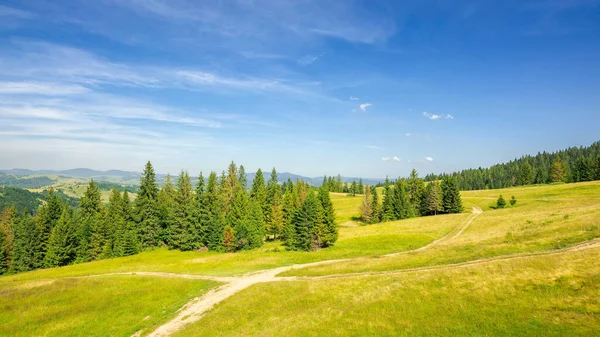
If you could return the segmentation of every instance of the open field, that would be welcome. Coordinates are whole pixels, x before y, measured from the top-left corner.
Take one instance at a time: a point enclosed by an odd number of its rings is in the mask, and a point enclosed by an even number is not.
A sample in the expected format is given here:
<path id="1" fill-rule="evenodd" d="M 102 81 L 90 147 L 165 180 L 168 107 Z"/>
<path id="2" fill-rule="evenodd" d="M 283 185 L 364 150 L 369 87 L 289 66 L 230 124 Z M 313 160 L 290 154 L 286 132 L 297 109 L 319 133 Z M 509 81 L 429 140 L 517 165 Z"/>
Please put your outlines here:
<path id="1" fill-rule="evenodd" d="M 9 300 L 0 311 L 1 335 L 13 335 L 13 330 L 28 336 L 48 331 L 48 335 L 102 334 L 107 319 L 114 320 L 114 335 L 127 336 L 145 328 L 142 336 L 159 326 L 159 330 L 182 336 L 223 335 L 227 336 L 250 335 L 384 335 L 591 335 L 600 330 L 600 238 L 600 182 L 538 186 L 499 190 L 462 192 L 465 208 L 476 212 L 414 219 L 364 226 L 340 227 L 340 238 L 334 247 L 315 252 L 288 252 L 277 242 L 269 242 L 259 249 L 231 254 L 168 251 L 160 249 L 129 257 L 0 277 L 0 293 Z M 362 198 L 333 194 L 339 224 L 357 215 Z M 513 195 L 519 200 L 516 206 L 500 210 L 489 209 L 501 192 L 507 200 Z M 219 283 L 226 283 L 190 305 L 176 317 L 175 311 L 192 298 Z M 110 275 L 81 278 L 76 276 L 136 272 L 140 275 Z M 92 305 L 77 307 L 69 303 L 86 303 L 88 296 Z"/>

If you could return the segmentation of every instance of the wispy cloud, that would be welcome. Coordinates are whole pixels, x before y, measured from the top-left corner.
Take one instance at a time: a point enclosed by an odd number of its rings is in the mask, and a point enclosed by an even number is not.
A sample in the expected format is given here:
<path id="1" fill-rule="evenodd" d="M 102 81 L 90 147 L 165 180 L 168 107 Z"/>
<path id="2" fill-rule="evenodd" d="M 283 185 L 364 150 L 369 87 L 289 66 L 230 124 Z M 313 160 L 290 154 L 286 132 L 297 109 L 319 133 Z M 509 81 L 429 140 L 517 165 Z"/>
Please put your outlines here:
<path id="1" fill-rule="evenodd" d="M 381 160 L 385 162 L 389 161 L 393 158 L 389 157 L 382 157 Z"/>
<path id="2" fill-rule="evenodd" d="M 399 162 L 402 160 L 399 157 L 395 156 L 391 157 L 382 157 L 381 160 L 385 162 L 394 161 Z"/>
<path id="3" fill-rule="evenodd" d="M 431 157 L 425 157 L 424 159 L 427 161 L 431 162 L 435 160 Z"/>
<path id="4" fill-rule="evenodd" d="M 443 115 L 435 114 L 431 114 L 427 112 L 423 112 L 423 116 L 431 120 L 450 119 L 454 119 L 454 117 L 452 115 L 448 114 Z"/>
<path id="5" fill-rule="evenodd" d="M 19 19 L 29 19 L 35 17 L 35 15 L 29 12 L 22 10 L 14 8 L 1 5 L 0 6 L 0 17 L 11 17 Z"/>
<path id="6" fill-rule="evenodd" d="M 360 110 L 363 110 L 361 111 L 366 112 L 369 107 L 373 105 L 370 103 L 363 103 L 365 104 L 360 104 L 359 106 Z"/>
<path id="7" fill-rule="evenodd" d="M 89 89 L 81 85 L 45 82 L 0 82 L 0 94 L 27 94 L 48 95 L 52 96 L 57 95 L 69 95 L 85 93 L 89 91 Z"/>
<path id="8" fill-rule="evenodd" d="M 397 162 L 401 161 L 399 157 L 395 156 L 391 159 L 394 161 L 399 161 Z"/>
<path id="9" fill-rule="evenodd" d="M 304 56 L 298 60 L 298 63 L 305 66 L 312 64 L 322 57 L 322 55 L 306 55 Z"/>
<path id="10" fill-rule="evenodd" d="M 376 150 L 382 150 L 383 148 L 379 146 L 373 145 L 366 145 L 366 148 L 368 148 Z"/>

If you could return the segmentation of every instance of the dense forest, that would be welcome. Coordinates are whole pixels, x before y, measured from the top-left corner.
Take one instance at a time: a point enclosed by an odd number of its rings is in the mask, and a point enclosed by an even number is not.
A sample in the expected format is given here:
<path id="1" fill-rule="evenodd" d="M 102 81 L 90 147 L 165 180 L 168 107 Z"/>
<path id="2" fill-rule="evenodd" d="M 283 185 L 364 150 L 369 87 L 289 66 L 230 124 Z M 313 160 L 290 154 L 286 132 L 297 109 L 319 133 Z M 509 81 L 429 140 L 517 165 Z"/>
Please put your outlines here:
<path id="1" fill-rule="evenodd" d="M 525 156 L 507 163 L 499 164 L 486 168 L 470 169 L 450 174 L 456 179 L 461 190 L 495 189 L 533 184 L 544 184 L 558 182 L 580 182 L 596 180 L 600 180 L 600 142 L 596 142 L 588 147 L 574 147 L 552 153 L 543 152 L 533 156 Z M 441 179 L 444 175 L 429 174 L 425 177 L 425 181 L 436 181 Z"/>
<path id="2" fill-rule="evenodd" d="M 35 213 L 43 201 L 47 200 L 49 191 L 45 189 L 42 193 L 36 192 L 31 192 L 24 189 L 13 187 L 0 187 L 0 210 L 5 209 L 3 208 L 14 206 L 19 213 L 26 212 L 31 214 Z M 58 191 L 53 191 L 62 201 L 72 206 L 77 206 L 79 199 L 68 196 L 60 190 Z"/>
<path id="3" fill-rule="evenodd" d="M 8 187 L 29 188 L 39 188 L 51 185 L 55 181 L 45 176 L 35 177 L 20 177 L 12 175 L 4 174 L 0 173 L 0 186 Z"/>
<path id="4" fill-rule="evenodd" d="M 197 184 L 193 187 L 188 172 L 182 171 L 175 184 L 169 175 L 159 190 L 152 165 L 148 161 L 141 179 L 137 198 L 132 202 L 127 190 L 121 192 L 114 188 L 107 205 L 101 203 L 99 186 L 92 179 L 77 208 L 63 201 L 55 190 L 49 189 L 45 198 L 46 202 L 40 205 L 35 215 L 17 210 L 15 206 L 5 208 L 0 216 L 0 274 L 18 272 L 135 254 L 141 251 L 161 246 L 182 250 L 206 249 L 216 251 L 231 252 L 259 247 L 266 240 L 284 240 L 287 249 L 309 251 L 333 245 L 338 237 L 333 207 L 326 188 L 317 189 L 302 181 L 278 183 L 275 168 L 266 184 L 260 169 L 249 189 L 244 167 L 233 164 L 219 176 L 212 171 L 206 181 L 200 173 Z"/>
<path id="5" fill-rule="evenodd" d="M 428 184 L 418 177 L 417 171 L 413 169 L 408 179 L 398 178 L 393 184 L 387 177 L 383 187 L 383 201 L 380 203 L 376 186 L 366 186 L 364 198 L 360 208 L 361 220 L 367 223 L 372 223 L 404 219 L 421 216 L 444 214 L 459 213 L 463 211 L 462 201 L 457 182 L 453 176 L 445 176 L 441 182 L 435 181 Z"/>

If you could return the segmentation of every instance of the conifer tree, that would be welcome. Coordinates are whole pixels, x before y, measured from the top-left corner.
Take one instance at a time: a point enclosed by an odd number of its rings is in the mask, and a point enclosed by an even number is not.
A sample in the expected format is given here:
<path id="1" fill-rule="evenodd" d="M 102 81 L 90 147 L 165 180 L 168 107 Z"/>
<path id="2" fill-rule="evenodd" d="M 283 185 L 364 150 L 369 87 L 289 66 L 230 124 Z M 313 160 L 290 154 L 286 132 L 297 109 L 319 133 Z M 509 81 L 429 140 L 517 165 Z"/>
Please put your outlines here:
<path id="1" fill-rule="evenodd" d="M 287 190 L 283 197 L 283 232 L 284 240 L 289 249 L 290 246 L 295 246 L 296 235 L 295 228 L 293 222 L 293 217 L 298 207 L 297 195 L 293 189 L 287 189 Z"/>
<path id="2" fill-rule="evenodd" d="M 55 227 L 63 211 L 63 206 L 61 201 L 52 187 L 47 190 L 46 199 L 46 204 L 41 206 L 37 218 L 38 227 L 40 235 L 40 243 L 39 241 L 41 258 L 43 260 L 47 251 L 47 247 L 52 229 Z"/>
<path id="3" fill-rule="evenodd" d="M 521 167 L 521 168 L 519 172 L 519 177 L 517 181 L 517 185 L 530 185 L 533 180 L 533 170 L 531 164 L 528 163 L 530 162 L 525 162 Z"/>
<path id="4" fill-rule="evenodd" d="M 440 196 L 440 187 L 438 181 L 431 181 L 427 186 L 425 190 L 424 196 L 422 200 L 420 210 L 422 215 L 436 215 L 442 211 Z"/>
<path id="5" fill-rule="evenodd" d="M 193 207 L 194 199 L 191 181 L 189 175 L 186 171 L 181 171 L 177 184 L 177 191 L 175 197 L 175 216 L 174 227 L 171 234 L 171 239 L 169 243 L 169 248 L 179 249 L 183 251 L 197 249 L 199 246 L 199 239 L 196 226 L 193 215 Z"/>
<path id="6" fill-rule="evenodd" d="M 231 226 L 227 225 L 225 228 L 224 237 L 222 245 L 223 246 L 225 251 L 228 252 L 234 252 L 236 248 L 236 245 L 235 232 Z"/>
<path id="7" fill-rule="evenodd" d="M 394 196 L 394 192 L 390 185 L 390 180 L 386 177 L 384 185 L 384 194 L 383 198 L 382 211 L 381 220 L 382 222 L 395 220 L 396 218 L 394 205 L 395 203 Z"/>
<path id="8" fill-rule="evenodd" d="M 105 227 L 108 231 L 109 239 L 105 246 L 102 256 L 102 258 L 118 257 L 123 256 L 123 242 L 125 234 L 125 221 L 123 213 L 123 203 L 120 192 L 115 188 L 112 189 L 108 205 L 106 209 L 104 223 L 105 221 Z"/>
<path id="9" fill-rule="evenodd" d="M 140 186 L 138 195 L 135 201 L 135 205 L 136 219 L 138 231 L 138 239 L 142 249 L 157 246 L 159 242 L 160 224 L 157 207 L 158 189 L 156 182 L 155 172 L 149 160 L 146 165 L 140 181 Z"/>
<path id="10" fill-rule="evenodd" d="M 41 267 L 42 263 L 39 252 L 39 232 L 34 218 L 28 213 L 24 212 L 15 228 L 15 237 L 13 259 L 11 269 L 12 272 L 22 272 L 36 269 Z"/>
<path id="11" fill-rule="evenodd" d="M 51 234 L 47 253 L 44 260 L 45 267 L 52 267 L 69 265 L 75 261 L 77 257 L 77 246 L 78 244 L 77 229 L 73 218 L 74 214 L 73 210 L 69 205 L 65 205 L 61 216 L 57 224 L 53 229 Z"/>
<path id="12" fill-rule="evenodd" d="M 135 227 L 136 223 L 133 218 L 133 212 L 132 204 L 129 197 L 127 190 L 124 190 L 122 198 L 122 209 L 124 221 L 124 227 L 123 231 L 124 235 L 123 242 L 123 249 L 122 247 L 123 256 L 127 256 L 137 254 L 140 250 L 140 246 L 139 237 L 137 231 Z"/>
<path id="13" fill-rule="evenodd" d="M 3 275 L 8 272 L 9 257 L 8 256 L 6 249 L 6 245 L 7 239 L 5 233 L 2 231 L 0 231 L 0 275 Z"/>
<path id="14" fill-rule="evenodd" d="M 268 218 L 267 226 L 267 237 L 272 235 L 274 240 L 283 234 L 284 221 L 283 202 L 281 193 L 281 189 L 276 189 L 273 199 L 271 203 L 271 212 Z"/>
<path id="15" fill-rule="evenodd" d="M 364 195 L 364 198 L 361 204 L 360 209 L 360 216 L 362 221 L 366 223 L 370 223 L 373 222 L 373 202 L 370 188 L 367 188 Z"/>
<path id="16" fill-rule="evenodd" d="M 259 168 L 256 173 L 252 186 L 250 194 L 251 199 L 255 200 L 258 204 L 262 211 L 263 215 L 263 221 L 264 223 L 270 214 L 271 210 L 271 205 L 267 201 L 267 190 L 265 185 L 264 178 L 263 174 L 260 168 Z"/>
<path id="17" fill-rule="evenodd" d="M 496 207 L 500 209 L 505 208 L 507 203 L 506 204 L 506 200 L 503 197 L 503 195 L 500 195 L 497 201 Z"/>
<path id="18" fill-rule="evenodd" d="M 211 172 L 208 179 L 206 191 L 202 196 L 203 197 L 202 208 L 200 218 L 201 226 L 206 228 L 206 244 L 209 250 L 220 251 L 223 249 L 225 229 L 225 222 L 221 201 L 217 184 L 217 176 L 215 172 Z M 233 231 L 229 234 L 233 235 Z"/>
<path id="19" fill-rule="evenodd" d="M 455 178 L 450 176 L 445 176 L 441 183 L 442 197 L 442 208 L 445 213 L 461 213 L 463 210 L 462 200 L 460 194 L 457 183 Z"/>
<path id="20" fill-rule="evenodd" d="M 192 214 L 193 220 L 195 224 L 195 231 L 194 235 L 197 242 L 199 246 L 207 246 L 207 228 L 206 224 L 202 222 L 202 214 L 204 207 L 205 181 L 202 172 L 200 172 L 197 185 L 196 183 L 196 192 L 194 196 L 194 200 Z"/>
<path id="21" fill-rule="evenodd" d="M 337 226 L 335 220 L 335 213 L 333 205 L 330 198 L 329 193 L 325 188 L 320 188 L 318 193 L 318 197 L 320 205 L 318 209 L 322 211 L 319 223 L 319 231 L 317 240 L 319 247 L 328 247 L 333 245 L 337 241 L 338 237 L 338 233 Z M 313 194 L 312 192 L 309 194 Z"/>
<path id="22" fill-rule="evenodd" d="M 246 237 L 244 245 L 240 246 L 240 249 L 250 249 L 257 248 L 262 246 L 265 235 L 265 227 L 263 211 L 257 199 L 251 199 L 249 203 L 249 212 L 248 217 L 243 221 L 245 222 L 243 227 L 246 232 L 244 235 L 238 235 L 238 237 Z"/>
<path id="23" fill-rule="evenodd" d="M 409 200 L 409 197 L 406 190 L 407 186 L 405 179 L 398 178 L 395 185 L 394 190 L 394 203 L 393 207 L 394 209 L 395 219 L 405 219 L 410 218 L 414 216 L 414 210 L 412 205 Z"/>
<path id="24" fill-rule="evenodd" d="M 350 191 L 351 195 L 354 196 L 358 193 L 358 187 L 355 181 L 352 181 Z"/>
<path id="25" fill-rule="evenodd" d="M 267 203 L 272 206 L 276 193 L 279 193 L 280 197 L 282 196 L 283 192 L 281 188 L 278 183 L 278 178 L 277 173 L 275 168 L 273 168 L 271 172 L 271 175 L 269 180 L 267 184 Z"/>
<path id="26" fill-rule="evenodd" d="M 557 156 L 553 162 L 552 165 L 550 174 L 551 178 L 551 182 L 564 182 L 566 174 L 565 173 L 565 168 L 562 161 L 561 160 L 560 156 Z"/>
<path id="27" fill-rule="evenodd" d="M 244 166 L 242 165 L 239 166 L 238 175 L 238 180 L 244 191 L 248 190 L 247 185 L 247 177 Z"/>
<path id="28" fill-rule="evenodd" d="M 301 207 L 295 212 L 292 220 L 292 224 L 295 232 L 294 238 L 294 242 L 287 242 L 288 249 L 309 251 L 313 250 L 314 244 L 314 237 L 313 233 L 317 222 L 317 215 L 318 217 L 317 209 L 319 202 L 314 193 L 309 193 L 305 199 Z"/>
<path id="29" fill-rule="evenodd" d="M 101 256 L 105 242 L 105 232 L 103 227 L 101 215 L 102 211 L 101 195 L 98 186 L 91 179 L 80 203 L 80 210 L 78 220 L 80 224 L 78 232 L 78 262 L 85 262 L 99 258 Z"/>
<path id="30" fill-rule="evenodd" d="M 171 241 L 175 240 L 174 235 L 176 224 L 176 218 L 175 214 L 176 210 L 176 202 L 175 200 L 177 192 L 174 185 L 170 174 L 167 174 L 165 178 L 163 186 L 160 189 L 157 196 L 156 208 L 156 213 L 159 223 L 159 241 L 166 242 L 173 249 Z"/>
<path id="31" fill-rule="evenodd" d="M 0 215 L 0 231 L 4 237 L 4 241 L 2 245 L 0 245 L 0 250 L 2 250 L 5 260 L 5 266 L 0 268 L 4 268 L 5 272 L 8 272 L 11 268 L 12 263 L 13 259 L 14 243 L 15 239 L 15 231 L 16 227 L 19 222 L 17 215 L 17 211 L 15 206 L 10 207 L 6 207 Z"/>
<path id="32" fill-rule="evenodd" d="M 373 223 L 380 222 L 381 220 L 381 207 L 376 186 L 373 186 L 369 189 L 371 189 L 372 199 L 371 203 L 372 215 L 372 221 Z"/>

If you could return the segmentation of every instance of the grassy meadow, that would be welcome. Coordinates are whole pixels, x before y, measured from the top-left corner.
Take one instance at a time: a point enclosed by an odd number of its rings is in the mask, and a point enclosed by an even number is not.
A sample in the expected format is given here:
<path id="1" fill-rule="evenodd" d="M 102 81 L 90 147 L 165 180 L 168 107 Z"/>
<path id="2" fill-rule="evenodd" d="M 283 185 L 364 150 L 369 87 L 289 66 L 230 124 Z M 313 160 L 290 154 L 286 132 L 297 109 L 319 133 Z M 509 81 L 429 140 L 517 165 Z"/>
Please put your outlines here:
<path id="1" fill-rule="evenodd" d="M 430 335 L 566 335 L 590 336 L 600 330 L 600 247 L 568 252 L 563 249 L 600 238 L 600 182 L 514 188 L 510 189 L 462 192 L 466 213 L 419 218 L 363 226 L 353 220 L 363 197 L 332 193 L 340 235 L 335 246 L 315 252 L 289 252 L 278 242 L 268 242 L 259 249 L 229 254 L 206 252 L 182 252 L 159 249 L 132 256 L 0 277 L 0 336 L 63 336 L 94 335 L 129 336 L 141 330 L 143 335 L 172 318 L 185 303 L 219 284 L 211 281 L 136 275 L 81 276 L 123 272 L 153 272 L 221 276 L 238 276 L 249 272 L 326 260 L 348 260 L 286 271 L 278 276 L 290 276 L 285 281 L 255 284 L 218 304 L 199 321 L 184 327 L 177 335 L 186 336 L 220 335 L 226 336 L 255 335 L 267 336 L 314 335 L 366 336 L 393 335 L 421 336 Z M 491 208 L 500 193 L 508 200 L 514 195 L 517 200 L 516 206 L 495 210 Z M 480 215 L 469 213 L 474 206 L 484 210 Z M 436 244 L 417 251 L 412 251 L 440 239 Z M 391 257 L 382 255 L 405 252 Z"/>

